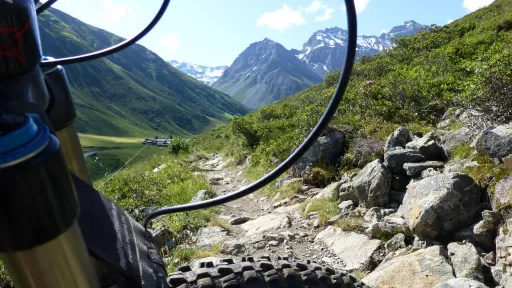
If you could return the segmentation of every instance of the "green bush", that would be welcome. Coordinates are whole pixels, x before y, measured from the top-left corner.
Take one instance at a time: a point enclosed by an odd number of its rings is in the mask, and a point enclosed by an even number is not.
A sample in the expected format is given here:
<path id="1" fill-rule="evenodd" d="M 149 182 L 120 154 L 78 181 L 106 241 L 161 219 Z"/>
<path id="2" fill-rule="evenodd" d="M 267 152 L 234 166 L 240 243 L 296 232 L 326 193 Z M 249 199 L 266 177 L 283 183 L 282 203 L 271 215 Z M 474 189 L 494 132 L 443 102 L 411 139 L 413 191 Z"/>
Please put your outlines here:
<path id="1" fill-rule="evenodd" d="M 185 141 L 182 137 L 176 137 L 171 140 L 171 141 L 168 148 L 168 152 L 173 155 L 186 154 L 190 152 L 190 144 Z"/>

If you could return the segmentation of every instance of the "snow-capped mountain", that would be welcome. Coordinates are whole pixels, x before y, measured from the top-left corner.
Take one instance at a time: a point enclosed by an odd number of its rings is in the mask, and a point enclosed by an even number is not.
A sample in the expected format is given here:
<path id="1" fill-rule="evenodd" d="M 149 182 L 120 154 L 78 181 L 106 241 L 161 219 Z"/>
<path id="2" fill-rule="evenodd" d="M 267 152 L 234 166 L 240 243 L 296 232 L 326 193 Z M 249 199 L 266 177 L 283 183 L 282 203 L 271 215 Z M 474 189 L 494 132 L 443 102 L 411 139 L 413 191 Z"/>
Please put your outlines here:
<path id="1" fill-rule="evenodd" d="M 303 46 L 303 50 L 292 49 L 292 52 L 318 74 L 323 77 L 329 72 L 341 69 L 344 64 L 347 46 L 348 36 L 348 31 L 337 27 L 316 31 Z M 358 37 L 357 56 L 376 54 L 392 48 L 394 38 L 407 36 L 415 34 L 428 27 L 411 20 L 406 22 L 402 25 L 394 27 L 387 33 L 383 33 L 379 36 L 365 36 L 363 35 Z"/>
<path id="2" fill-rule="evenodd" d="M 198 65 L 184 62 L 181 62 L 174 60 L 167 62 L 179 70 L 189 75 L 210 86 L 220 78 L 224 72 L 229 66 L 218 66 L 214 67 Z"/>

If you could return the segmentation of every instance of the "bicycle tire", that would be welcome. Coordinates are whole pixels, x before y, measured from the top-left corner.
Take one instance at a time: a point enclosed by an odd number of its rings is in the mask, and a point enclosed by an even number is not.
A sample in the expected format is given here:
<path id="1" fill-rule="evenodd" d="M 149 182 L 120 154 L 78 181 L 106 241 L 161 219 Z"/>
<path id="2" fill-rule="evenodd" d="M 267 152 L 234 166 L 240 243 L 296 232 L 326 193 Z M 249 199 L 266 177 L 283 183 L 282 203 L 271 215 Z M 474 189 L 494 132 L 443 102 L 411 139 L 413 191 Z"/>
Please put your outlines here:
<path id="1" fill-rule="evenodd" d="M 214 264 L 213 261 L 204 262 L 200 262 L 198 269 L 193 269 L 188 265 L 182 266 L 175 272 L 169 274 L 167 281 L 170 287 L 189 288 L 205 288 L 216 287 L 229 288 L 240 287 L 244 288 L 279 287 L 352 288 L 369 288 L 369 287 L 347 273 L 326 266 L 322 266 L 310 260 L 297 260 L 286 257 L 271 256 L 262 256 L 255 260 L 255 257 L 247 256 L 240 259 L 228 258 L 220 259 L 219 263 Z"/>

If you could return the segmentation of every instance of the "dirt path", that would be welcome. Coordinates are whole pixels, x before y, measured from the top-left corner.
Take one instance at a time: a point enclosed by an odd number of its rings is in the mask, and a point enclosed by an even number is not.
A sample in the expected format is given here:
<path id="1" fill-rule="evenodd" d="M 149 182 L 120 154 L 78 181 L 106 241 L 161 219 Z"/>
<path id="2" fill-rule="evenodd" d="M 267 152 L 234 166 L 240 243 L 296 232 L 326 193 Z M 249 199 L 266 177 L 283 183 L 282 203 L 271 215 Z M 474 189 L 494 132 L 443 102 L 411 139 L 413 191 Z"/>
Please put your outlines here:
<path id="1" fill-rule="evenodd" d="M 223 205 L 219 217 L 229 222 L 239 218 L 241 224 L 232 222 L 231 231 L 220 232 L 220 227 L 211 227 L 203 228 L 198 235 L 200 245 L 209 245 L 208 238 L 213 242 L 219 240 L 233 244 L 232 248 L 239 247 L 234 244 L 241 244 L 243 248 L 231 250 L 228 244 L 225 248 L 222 252 L 223 256 L 238 256 L 251 255 L 257 257 L 265 255 L 276 255 L 292 257 L 300 259 L 311 259 L 321 264 L 325 264 L 335 267 L 342 264 L 340 259 L 321 242 L 315 242 L 315 237 L 320 231 L 313 228 L 313 221 L 304 219 L 298 210 L 299 204 L 275 208 L 271 200 L 257 192 L 248 196 Z M 251 182 L 243 176 L 244 166 L 233 167 L 228 160 L 219 155 L 210 155 L 210 157 L 198 164 L 204 175 L 208 178 L 213 189 L 218 195 L 234 192 Z"/>

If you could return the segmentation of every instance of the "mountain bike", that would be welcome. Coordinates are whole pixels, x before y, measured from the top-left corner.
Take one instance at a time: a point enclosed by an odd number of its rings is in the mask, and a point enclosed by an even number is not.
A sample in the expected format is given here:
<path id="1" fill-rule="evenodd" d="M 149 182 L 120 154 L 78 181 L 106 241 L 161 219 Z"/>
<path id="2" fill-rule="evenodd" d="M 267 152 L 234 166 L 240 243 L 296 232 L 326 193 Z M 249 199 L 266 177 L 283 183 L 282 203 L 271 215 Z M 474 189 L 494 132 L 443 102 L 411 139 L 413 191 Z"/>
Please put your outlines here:
<path id="1" fill-rule="evenodd" d="M 171 1 L 164 0 L 154 19 L 136 36 L 112 47 L 85 55 L 56 59 L 44 55 L 41 47 L 37 17 L 57 1 L 50 0 L 42 4 L 37 0 L 0 0 L 0 191 L 3 198 L 0 202 L 0 255 L 16 287 L 53 287 L 260 287 L 275 286 L 298 287 L 358 287 L 363 285 L 349 275 L 311 262 L 273 256 L 258 259 L 248 256 L 236 260 L 226 259 L 216 266 L 211 262 L 202 262 L 198 270 L 185 265 L 169 275 L 166 271 L 160 252 L 148 228 L 152 219 L 163 215 L 201 209 L 223 204 L 248 195 L 270 183 L 289 169 L 313 144 L 327 126 L 342 99 L 349 81 L 356 53 L 357 20 L 353 0 L 345 0 L 349 32 L 348 51 L 344 68 L 336 90 L 321 119 L 303 143 L 279 166 L 256 182 L 238 191 L 206 201 L 159 209 L 149 213 L 141 225 L 115 204 L 93 188 L 74 122 L 76 115 L 70 88 L 63 66 L 104 57 L 125 49 L 145 36 L 160 21 Z"/>

